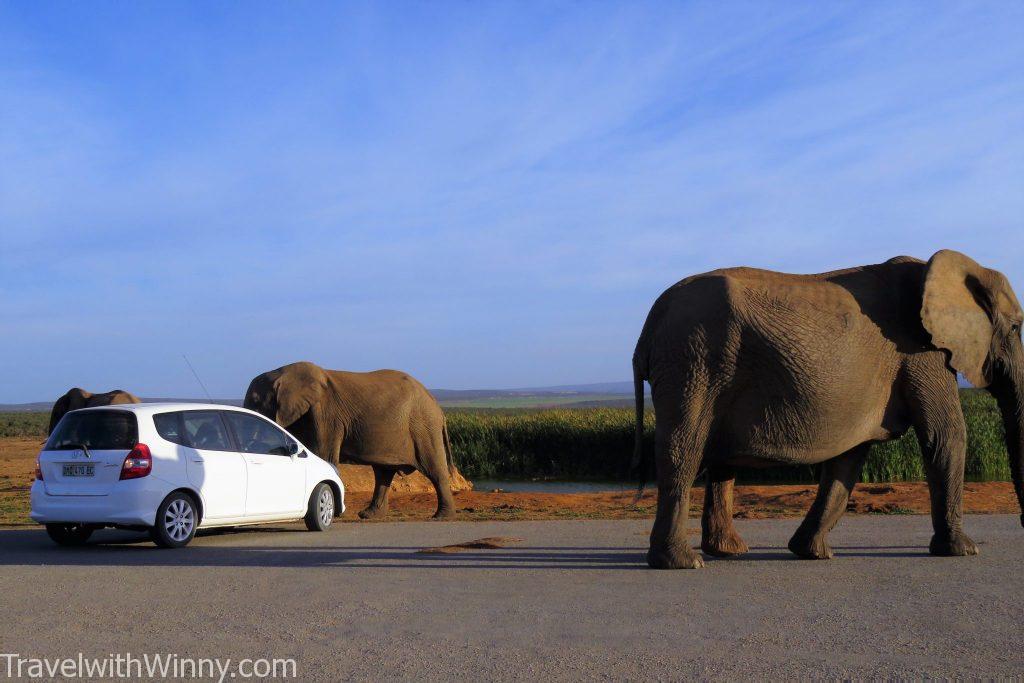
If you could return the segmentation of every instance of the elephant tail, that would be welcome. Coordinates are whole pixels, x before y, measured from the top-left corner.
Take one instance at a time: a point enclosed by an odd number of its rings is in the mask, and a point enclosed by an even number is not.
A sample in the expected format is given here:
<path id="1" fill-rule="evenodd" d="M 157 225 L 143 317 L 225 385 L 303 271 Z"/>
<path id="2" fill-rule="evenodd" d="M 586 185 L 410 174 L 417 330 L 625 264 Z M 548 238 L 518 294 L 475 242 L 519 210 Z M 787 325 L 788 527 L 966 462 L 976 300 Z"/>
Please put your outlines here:
<path id="1" fill-rule="evenodd" d="M 453 457 L 453 453 L 446 419 L 445 417 L 442 427 L 442 433 L 446 455 L 447 464 L 450 476 L 454 477 L 455 471 L 455 467 Z"/>
<path id="2" fill-rule="evenodd" d="M 645 457 L 643 445 L 644 439 L 644 412 L 645 408 L 644 389 L 644 377 L 641 368 L 634 362 L 635 425 L 634 451 L 630 465 L 630 472 L 638 474 L 638 485 L 634 504 L 639 501 L 643 493 L 650 464 Z"/>

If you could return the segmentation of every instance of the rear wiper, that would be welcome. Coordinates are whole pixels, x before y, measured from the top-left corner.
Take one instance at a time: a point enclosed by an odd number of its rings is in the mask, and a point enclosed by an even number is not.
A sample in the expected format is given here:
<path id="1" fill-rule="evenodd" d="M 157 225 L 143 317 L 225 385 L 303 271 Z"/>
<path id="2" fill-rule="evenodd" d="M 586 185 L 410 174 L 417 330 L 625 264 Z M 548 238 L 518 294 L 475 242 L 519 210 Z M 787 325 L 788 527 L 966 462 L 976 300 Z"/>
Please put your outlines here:
<path id="1" fill-rule="evenodd" d="M 68 443 L 61 444 L 60 450 L 69 450 L 78 449 L 82 450 L 87 458 L 91 458 L 91 454 L 89 450 L 88 446 L 83 443 L 68 442 Z"/>

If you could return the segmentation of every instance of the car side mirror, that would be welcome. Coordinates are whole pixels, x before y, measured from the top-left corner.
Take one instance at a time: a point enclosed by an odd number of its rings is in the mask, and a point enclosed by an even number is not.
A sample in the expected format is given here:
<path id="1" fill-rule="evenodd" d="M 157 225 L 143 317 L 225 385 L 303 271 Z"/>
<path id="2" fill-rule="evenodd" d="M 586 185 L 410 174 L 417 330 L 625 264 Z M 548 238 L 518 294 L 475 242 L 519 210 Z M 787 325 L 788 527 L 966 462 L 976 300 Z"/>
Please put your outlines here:
<path id="1" fill-rule="evenodd" d="M 289 443 L 288 450 L 288 454 L 293 458 L 297 457 L 301 449 L 299 444 L 293 441 Z"/>

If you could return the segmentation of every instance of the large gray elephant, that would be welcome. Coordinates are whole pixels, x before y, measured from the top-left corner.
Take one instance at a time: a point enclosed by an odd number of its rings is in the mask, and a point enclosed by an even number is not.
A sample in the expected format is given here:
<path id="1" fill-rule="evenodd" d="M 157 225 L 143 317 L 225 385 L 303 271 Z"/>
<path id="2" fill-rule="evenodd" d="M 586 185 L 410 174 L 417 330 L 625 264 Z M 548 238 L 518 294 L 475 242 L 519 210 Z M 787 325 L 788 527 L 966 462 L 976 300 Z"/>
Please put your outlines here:
<path id="1" fill-rule="evenodd" d="M 933 530 L 929 551 L 937 555 L 973 555 L 979 549 L 962 529 L 962 498 L 966 442 L 965 422 L 959 401 L 956 371 L 995 396 L 1002 414 L 1016 495 L 1024 509 L 1022 450 L 1024 431 L 1024 352 L 1021 339 L 1022 309 L 1004 274 L 983 267 L 961 253 L 944 250 L 926 262 L 901 256 L 884 263 L 813 275 L 792 275 L 748 268 L 729 268 L 686 278 L 664 292 L 652 306 L 633 357 L 638 439 L 633 464 L 642 459 L 643 380 L 649 380 L 656 417 L 655 460 L 659 498 L 646 561 L 653 568 L 694 568 L 704 564 L 687 542 L 686 529 L 691 484 L 702 470 L 707 473 L 701 547 L 708 555 L 731 555 L 747 551 L 732 522 L 732 490 L 736 466 L 822 463 L 819 491 L 809 512 L 788 546 L 799 557 L 824 559 L 833 555 L 825 537 L 841 517 L 872 443 L 894 439 L 914 427 L 923 454 L 930 492 Z"/>
<path id="2" fill-rule="evenodd" d="M 121 404 L 133 404 L 141 402 L 139 398 L 128 392 L 118 389 L 98 394 L 94 394 L 83 389 L 76 387 L 69 390 L 57 400 L 52 408 L 48 430 L 48 435 L 67 412 L 81 408 Z"/>
<path id="3" fill-rule="evenodd" d="M 366 520 L 387 514 L 390 485 L 396 473 L 422 472 L 435 487 L 439 505 L 434 518 L 448 518 L 456 514 L 449 477 L 454 468 L 444 413 L 425 387 L 406 373 L 392 370 L 380 370 L 366 373 L 326 370 L 310 362 L 297 362 L 262 374 L 253 379 L 245 395 L 244 407 L 259 412 L 287 429 L 319 455 L 334 463 L 349 462 L 372 466 L 375 477 L 375 491 L 369 506 L 358 514 Z"/>

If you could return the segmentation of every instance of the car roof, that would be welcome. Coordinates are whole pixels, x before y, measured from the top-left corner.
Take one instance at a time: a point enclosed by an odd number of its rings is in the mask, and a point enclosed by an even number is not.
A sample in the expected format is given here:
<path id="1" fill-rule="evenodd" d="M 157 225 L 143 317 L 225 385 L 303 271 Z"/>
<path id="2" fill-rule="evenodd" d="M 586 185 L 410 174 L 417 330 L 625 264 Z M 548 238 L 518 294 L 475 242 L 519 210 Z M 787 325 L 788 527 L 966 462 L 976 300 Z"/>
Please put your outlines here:
<path id="1" fill-rule="evenodd" d="M 179 402 L 155 402 L 153 403 L 118 404 L 103 406 L 97 406 L 79 409 L 73 412 L 104 410 L 119 410 L 131 412 L 138 414 L 152 414 L 162 412 L 190 410 L 224 410 L 254 414 L 259 414 L 241 407 L 223 404 Z"/>

